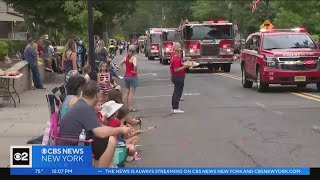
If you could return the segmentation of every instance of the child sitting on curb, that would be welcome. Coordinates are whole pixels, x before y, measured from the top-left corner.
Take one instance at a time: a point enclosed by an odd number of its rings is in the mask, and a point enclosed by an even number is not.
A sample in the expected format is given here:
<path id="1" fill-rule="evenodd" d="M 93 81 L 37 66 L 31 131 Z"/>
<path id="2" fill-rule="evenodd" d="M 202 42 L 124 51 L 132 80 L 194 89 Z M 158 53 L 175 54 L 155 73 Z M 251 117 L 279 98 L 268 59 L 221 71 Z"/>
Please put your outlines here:
<path id="1" fill-rule="evenodd" d="M 128 119 L 130 119 L 129 113 L 131 112 L 127 106 L 122 106 L 122 108 L 120 108 L 117 114 L 117 119 L 121 120 L 121 121 L 124 125 L 131 126 L 133 126 L 125 121 Z M 133 144 L 135 146 L 137 145 L 140 138 L 140 134 L 144 132 L 143 131 L 133 128 L 137 131 L 134 131 L 131 135 L 126 137 L 126 143 L 131 144 Z"/>
<path id="2" fill-rule="evenodd" d="M 102 105 L 102 113 L 107 120 L 106 125 L 112 127 L 119 127 L 123 126 L 123 125 L 119 119 L 117 117 L 119 109 L 121 109 L 122 106 L 123 108 L 123 104 L 117 103 L 114 101 L 109 101 Z M 129 150 L 129 153 L 128 153 L 130 157 L 127 159 L 134 160 L 139 160 L 140 158 L 136 148 L 134 144 L 132 144 L 128 143 L 126 137 L 120 135 L 117 137 L 117 141 L 122 142 L 124 142 Z M 133 132 L 133 135 L 138 135 L 136 134 L 140 132 Z M 130 140 L 129 138 L 130 142 L 132 142 L 131 138 Z"/>
<path id="3" fill-rule="evenodd" d="M 111 101 L 112 100 L 118 103 L 124 104 L 123 103 L 123 98 L 122 100 L 123 95 L 121 91 L 117 89 L 113 89 L 109 91 L 107 101 Z M 136 130 L 141 129 L 142 122 L 140 118 L 133 118 L 129 115 L 127 116 L 126 116 L 123 122 L 126 122 L 126 124 L 129 124 L 135 128 Z M 141 127 L 138 127 L 139 126 Z"/>

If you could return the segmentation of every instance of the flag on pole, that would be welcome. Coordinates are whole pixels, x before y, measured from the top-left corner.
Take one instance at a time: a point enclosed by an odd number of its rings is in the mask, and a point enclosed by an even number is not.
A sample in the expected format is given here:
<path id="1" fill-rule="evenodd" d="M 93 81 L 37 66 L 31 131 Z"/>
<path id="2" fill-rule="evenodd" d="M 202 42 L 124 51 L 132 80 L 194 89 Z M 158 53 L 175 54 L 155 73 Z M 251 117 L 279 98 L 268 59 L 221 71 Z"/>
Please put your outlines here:
<path id="1" fill-rule="evenodd" d="M 257 9 L 257 4 L 258 4 L 260 0 L 253 0 L 252 8 L 252 12 L 256 11 Z"/>

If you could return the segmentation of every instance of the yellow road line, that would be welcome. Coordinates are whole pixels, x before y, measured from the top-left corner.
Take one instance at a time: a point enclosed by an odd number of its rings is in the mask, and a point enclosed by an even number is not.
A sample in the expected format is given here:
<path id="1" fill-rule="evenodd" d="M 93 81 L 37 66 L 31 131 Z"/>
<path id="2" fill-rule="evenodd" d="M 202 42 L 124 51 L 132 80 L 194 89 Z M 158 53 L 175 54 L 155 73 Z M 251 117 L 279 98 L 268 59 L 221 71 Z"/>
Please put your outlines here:
<path id="1" fill-rule="evenodd" d="M 301 94 L 302 93 L 291 93 L 291 94 L 305 98 L 316 101 L 320 102 L 320 99 L 317 99 L 313 97 Z"/>
<path id="2" fill-rule="evenodd" d="M 312 93 L 300 92 L 296 93 L 292 92 L 291 94 L 301 97 L 312 100 L 320 102 L 320 96 L 318 95 L 310 94 Z M 241 80 L 241 77 L 228 74 L 222 73 L 215 73 L 220 76 L 226 77 L 237 80 Z"/>
<path id="3" fill-rule="evenodd" d="M 311 96 L 311 97 L 320 99 L 320 96 L 319 95 L 315 95 L 310 93 L 303 92 L 299 92 L 299 94 L 302 94 L 307 96 Z"/>

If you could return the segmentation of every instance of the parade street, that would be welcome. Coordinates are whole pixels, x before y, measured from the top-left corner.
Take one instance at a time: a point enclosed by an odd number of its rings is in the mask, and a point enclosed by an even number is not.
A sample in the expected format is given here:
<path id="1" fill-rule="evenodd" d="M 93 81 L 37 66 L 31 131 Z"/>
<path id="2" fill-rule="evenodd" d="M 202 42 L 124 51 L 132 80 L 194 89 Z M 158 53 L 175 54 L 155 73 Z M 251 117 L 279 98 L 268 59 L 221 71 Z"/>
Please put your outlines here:
<path id="1" fill-rule="evenodd" d="M 171 98 L 173 87 L 170 78 L 169 66 L 161 65 L 157 59 L 151 61 L 142 55 L 138 55 L 140 85 L 135 94 L 136 107 L 140 110 L 135 114 L 143 116 L 143 128 L 157 127 L 153 130 L 146 131 L 143 135 L 141 152 L 142 160 L 130 163 L 126 166 L 141 167 L 282 167 L 313 167 L 320 166 L 320 162 L 316 158 L 320 152 L 320 133 L 313 129 L 313 125 L 320 125 L 319 116 L 320 94 L 315 91 L 315 85 L 308 85 L 304 92 L 298 92 L 296 86 L 271 87 L 267 93 L 258 93 L 255 87 L 251 89 L 244 89 L 241 84 L 241 72 L 239 62 L 233 64 L 230 73 L 213 72 L 194 70 L 186 76 L 183 100 L 180 104 L 184 114 L 171 114 Z M 116 61 L 121 57 L 117 56 Z"/>

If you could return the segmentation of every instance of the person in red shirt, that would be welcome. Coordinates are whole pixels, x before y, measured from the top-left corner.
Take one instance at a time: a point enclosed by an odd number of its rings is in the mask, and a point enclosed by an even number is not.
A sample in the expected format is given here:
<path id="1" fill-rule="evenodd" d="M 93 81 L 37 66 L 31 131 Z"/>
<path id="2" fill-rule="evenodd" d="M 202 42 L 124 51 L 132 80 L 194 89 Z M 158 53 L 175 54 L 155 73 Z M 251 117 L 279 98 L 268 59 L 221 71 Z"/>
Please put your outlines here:
<path id="1" fill-rule="evenodd" d="M 138 111 L 134 108 L 133 107 L 133 99 L 135 92 L 136 88 L 137 88 L 139 83 L 138 76 L 138 72 L 137 59 L 134 55 L 135 51 L 136 53 L 136 48 L 134 45 L 130 45 L 128 54 L 120 63 L 120 65 L 122 68 L 125 64 L 125 69 L 124 82 L 126 91 L 124 95 L 124 102 L 129 108 L 131 112 L 135 112 Z"/>
<path id="2" fill-rule="evenodd" d="M 104 119 L 101 112 L 102 108 L 102 103 L 100 99 L 94 107 L 95 113 L 96 111 L 97 116 L 99 119 L 101 123 L 101 124 L 105 125 L 104 120 L 102 119 Z"/>
<path id="3" fill-rule="evenodd" d="M 44 54 L 44 50 L 42 44 L 42 39 L 39 39 L 38 42 L 38 47 L 37 48 L 39 56 L 42 58 Z"/>
<path id="4" fill-rule="evenodd" d="M 171 59 L 170 64 L 171 78 L 172 82 L 174 85 L 174 91 L 172 97 L 172 113 L 175 114 L 180 113 L 184 113 L 184 111 L 180 110 L 179 107 L 179 102 L 181 98 L 183 92 L 185 76 L 185 70 L 191 66 L 184 65 L 182 62 L 182 49 L 180 44 L 179 43 L 175 43 L 173 47 L 174 53 Z"/>

